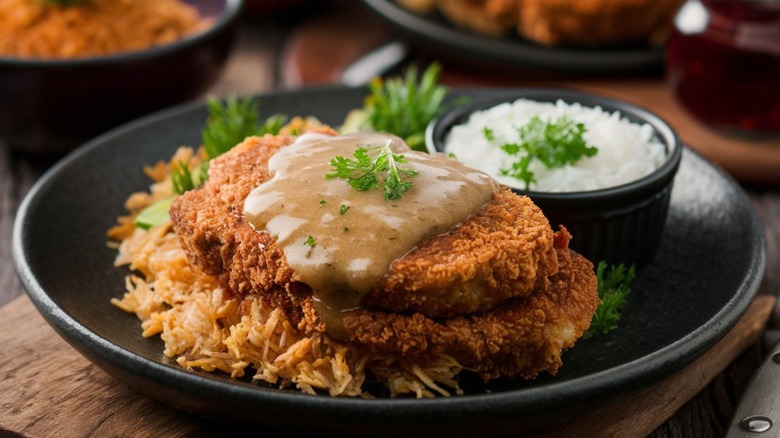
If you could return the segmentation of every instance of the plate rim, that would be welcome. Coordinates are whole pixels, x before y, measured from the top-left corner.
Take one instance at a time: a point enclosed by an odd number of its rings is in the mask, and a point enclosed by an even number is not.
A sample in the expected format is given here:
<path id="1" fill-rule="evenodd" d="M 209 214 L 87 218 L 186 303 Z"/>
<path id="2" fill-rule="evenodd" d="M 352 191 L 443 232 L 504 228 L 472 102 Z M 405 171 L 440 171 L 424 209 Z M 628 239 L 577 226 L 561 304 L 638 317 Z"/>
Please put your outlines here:
<path id="1" fill-rule="evenodd" d="M 754 211 L 750 214 L 753 233 L 751 245 L 758 248 L 749 272 L 726 304 L 705 323 L 676 341 L 650 354 L 612 368 L 565 381 L 549 381 L 545 385 L 485 394 L 470 394 L 425 400 L 411 398 L 379 399 L 369 401 L 359 398 L 332 397 L 325 395 L 312 396 L 294 391 L 261 388 L 241 385 L 215 378 L 207 378 L 202 375 L 146 358 L 122 347 L 93 332 L 58 305 L 33 275 L 24 243 L 24 226 L 27 217 L 34 213 L 33 207 L 62 170 L 94 149 L 109 146 L 112 139 L 146 125 L 204 108 L 205 102 L 199 101 L 177 106 L 148 115 L 114 129 L 86 143 L 69 154 L 40 177 L 26 195 L 18 209 L 12 232 L 12 254 L 17 273 L 26 292 L 49 325 L 72 346 L 99 366 L 104 366 L 92 359 L 95 354 L 112 365 L 130 367 L 142 378 L 157 378 L 163 376 L 173 381 L 180 390 L 187 390 L 181 386 L 194 383 L 193 389 L 203 385 L 210 391 L 223 391 L 244 401 L 292 406 L 298 409 L 315 409 L 320 414 L 336 413 L 345 409 L 368 417 L 399 419 L 402 413 L 410 417 L 404 420 L 445 420 L 459 413 L 473 419 L 485 413 L 474 413 L 475 402 L 491 408 L 497 416 L 526 415 L 561 405 L 560 401 L 543 397 L 551 391 L 567 394 L 568 405 L 600 399 L 606 401 L 616 396 L 616 388 L 635 386 L 642 387 L 680 369 L 697 358 L 724 336 L 744 314 L 758 290 L 765 267 L 766 249 L 761 225 Z M 314 92 L 340 93 L 365 87 L 320 86 L 253 94 L 252 98 L 261 99 L 271 96 L 303 95 Z M 698 157 L 732 188 L 736 190 L 741 204 L 751 205 L 746 194 L 729 175 L 686 146 L 684 153 Z M 694 347 L 684 363 L 674 356 L 674 352 L 685 347 Z M 696 341 L 702 333 L 713 332 L 708 342 Z M 415 414 L 414 409 L 424 405 L 433 406 Z M 579 396 L 582 400 L 572 399 L 572 394 Z M 87 351 L 87 346 L 98 350 Z"/>

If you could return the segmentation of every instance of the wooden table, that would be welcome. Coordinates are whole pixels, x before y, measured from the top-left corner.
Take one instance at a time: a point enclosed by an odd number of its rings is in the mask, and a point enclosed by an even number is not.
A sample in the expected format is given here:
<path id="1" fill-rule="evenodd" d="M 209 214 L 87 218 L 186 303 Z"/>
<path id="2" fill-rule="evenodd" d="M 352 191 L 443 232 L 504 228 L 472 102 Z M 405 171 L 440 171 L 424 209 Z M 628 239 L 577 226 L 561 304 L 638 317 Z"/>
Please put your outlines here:
<path id="1" fill-rule="evenodd" d="M 580 88 L 641 103 L 662 115 L 677 129 L 685 142 L 731 172 L 745 187 L 764 226 L 767 243 L 767 269 L 760 291 L 761 295 L 739 326 L 702 359 L 621 407 L 557 429 L 555 434 L 572 436 L 589 432 L 609 436 L 637 434 L 658 437 L 721 436 L 744 386 L 760 360 L 762 351 L 758 340 L 780 286 L 780 142 L 776 138 L 754 143 L 726 137 L 702 126 L 678 106 L 658 75 L 584 79 L 571 77 L 549 80 L 533 74 L 495 79 L 445 65 L 445 84 L 522 86 L 540 84 Z M 31 436 L 172 436 L 217 435 L 217 425 L 169 408 L 114 380 L 77 354 L 45 324 L 25 295 L 15 274 L 11 257 L 10 241 L 14 215 L 25 193 L 52 162 L 20 155 L 0 143 L 0 343 L 0 437 L 8 432 Z M 209 94 L 225 97 L 334 81 L 342 68 L 369 47 L 392 36 L 374 16 L 346 1 L 305 14 L 282 17 L 247 17 L 236 50 L 222 78 Z M 25 357 L 40 360 L 43 366 L 27 370 Z M 331 50 L 330 56 L 316 57 L 322 47 Z M 32 341 L 38 344 L 36 351 L 25 347 Z"/>

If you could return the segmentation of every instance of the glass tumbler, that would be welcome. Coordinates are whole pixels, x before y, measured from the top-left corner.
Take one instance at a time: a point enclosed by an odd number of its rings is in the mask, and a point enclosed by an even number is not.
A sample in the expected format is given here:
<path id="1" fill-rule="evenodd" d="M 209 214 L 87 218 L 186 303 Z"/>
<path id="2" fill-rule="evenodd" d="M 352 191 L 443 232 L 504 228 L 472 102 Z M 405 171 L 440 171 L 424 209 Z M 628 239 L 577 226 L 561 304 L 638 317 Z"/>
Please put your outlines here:
<path id="1" fill-rule="evenodd" d="M 667 79 L 681 105 L 702 122 L 713 127 L 731 131 L 780 134 L 780 0 L 688 0 L 676 15 L 666 54 Z"/>

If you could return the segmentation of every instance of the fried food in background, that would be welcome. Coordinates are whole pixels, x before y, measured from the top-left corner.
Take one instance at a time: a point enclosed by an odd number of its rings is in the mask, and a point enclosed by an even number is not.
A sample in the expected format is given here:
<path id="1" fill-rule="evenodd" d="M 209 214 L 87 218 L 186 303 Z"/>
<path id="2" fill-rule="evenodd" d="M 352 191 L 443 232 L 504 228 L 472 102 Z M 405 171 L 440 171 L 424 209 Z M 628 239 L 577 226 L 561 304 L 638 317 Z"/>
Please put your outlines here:
<path id="1" fill-rule="evenodd" d="M 664 43 L 669 33 L 674 15 L 684 0 L 445 0 L 398 0 L 399 4 L 417 13 L 432 13 L 436 10 L 460 27 L 479 33 L 492 36 L 502 36 L 514 31 L 520 36 L 543 45 L 602 46 L 629 44 L 638 42 L 656 46 Z"/>
<path id="2" fill-rule="evenodd" d="M 438 7 L 441 13 L 460 26 L 491 36 L 500 36 L 506 33 L 514 27 L 517 21 L 517 4 L 514 0 L 457 1 L 438 1 Z"/>
<path id="3" fill-rule="evenodd" d="M 29 58 L 74 58 L 104 55 L 132 51 L 169 43 L 199 31 L 210 25 L 210 20 L 203 20 L 194 7 L 180 0 L 85 0 L 79 4 L 65 6 L 30 0 L 0 0 L 0 55 Z"/>
<path id="4" fill-rule="evenodd" d="M 537 42 L 554 45 L 615 45 L 634 42 L 645 42 L 652 46 L 657 46 L 664 43 L 670 31 L 674 14 L 684 0 L 521 0 L 517 29 L 520 35 Z"/>

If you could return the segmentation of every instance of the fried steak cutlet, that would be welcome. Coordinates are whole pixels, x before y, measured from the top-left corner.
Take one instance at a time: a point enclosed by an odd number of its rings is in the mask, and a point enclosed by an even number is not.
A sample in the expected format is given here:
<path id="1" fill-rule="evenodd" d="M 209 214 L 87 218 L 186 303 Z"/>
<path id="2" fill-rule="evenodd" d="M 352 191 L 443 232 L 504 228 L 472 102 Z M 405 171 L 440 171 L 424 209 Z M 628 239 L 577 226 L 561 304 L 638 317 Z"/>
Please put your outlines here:
<path id="1" fill-rule="evenodd" d="M 528 199 L 503 188 L 479 211 L 449 232 L 426 240 L 391 265 L 386 275 L 363 297 L 360 308 L 345 314 L 346 342 L 369 351 L 413 357 L 448 353 L 486 379 L 504 375 L 533 376 L 542 371 L 554 373 L 560 365 L 560 353 L 571 345 L 587 328 L 598 301 L 591 263 L 568 249 L 568 234 L 563 230 L 554 235 L 544 214 Z M 282 249 L 266 231 L 254 229 L 243 217 L 243 204 L 252 189 L 269 180 L 268 161 L 279 149 L 294 143 L 295 137 L 279 136 L 252 137 L 211 162 L 208 182 L 201 188 L 187 192 L 175 201 L 170 211 L 174 229 L 191 262 L 219 280 L 222 287 L 238 297 L 256 293 L 273 305 L 282 308 L 292 323 L 308 333 L 328 331 L 313 305 L 312 289 L 296 280 Z"/>
<path id="2" fill-rule="evenodd" d="M 351 342 L 377 352 L 395 354 L 434 354 L 444 352 L 454 357 L 464 367 L 478 373 L 486 380 L 506 375 L 521 375 L 527 379 L 545 371 L 554 375 L 561 364 L 561 353 L 572 346 L 588 327 L 599 301 L 596 291 L 597 286 L 592 263 L 568 248 L 569 234 L 564 230 L 556 233 L 555 244 L 560 270 L 550 278 L 550 282 L 530 296 L 507 299 L 489 310 L 440 320 L 427 318 L 419 314 L 406 315 L 375 310 L 365 310 L 353 313 L 344 320 Z"/>

